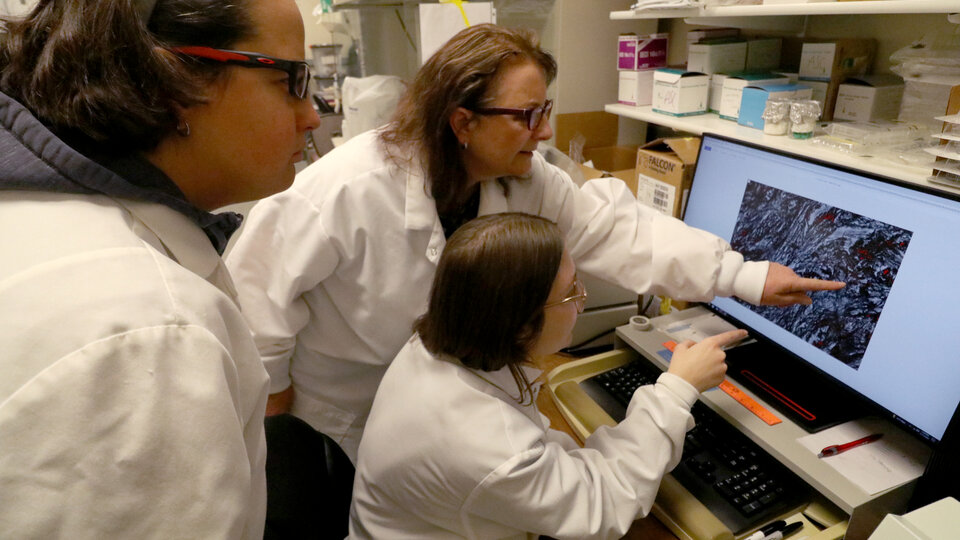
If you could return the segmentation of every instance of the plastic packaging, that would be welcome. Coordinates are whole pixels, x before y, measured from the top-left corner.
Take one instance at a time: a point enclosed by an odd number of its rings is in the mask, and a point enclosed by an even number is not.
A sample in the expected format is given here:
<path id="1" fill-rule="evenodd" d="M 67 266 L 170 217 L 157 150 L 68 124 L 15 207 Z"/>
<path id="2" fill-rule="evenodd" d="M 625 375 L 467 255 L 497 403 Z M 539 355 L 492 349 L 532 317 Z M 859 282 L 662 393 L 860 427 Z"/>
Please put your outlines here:
<path id="1" fill-rule="evenodd" d="M 405 84 L 399 77 L 382 75 L 377 75 L 363 78 L 346 77 L 344 81 L 342 90 L 343 104 L 343 121 L 342 130 L 344 138 L 349 139 L 365 131 L 379 127 L 388 122 L 405 90 Z"/>
<path id="2" fill-rule="evenodd" d="M 856 146 L 869 146 L 892 145 L 906 143 L 918 138 L 926 137 L 930 132 L 926 125 L 918 123 L 905 123 L 889 121 L 876 121 L 874 122 L 835 122 L 827 125 L 826 132 L 833 137 L 845 140 Z"/>
<path id="3" fill-rule="evenodd" d="M 790 109 L 791 132 L 794 139 L 806 139 L 811 138 L 821 113 L 820 103 L 815 100 L 796 100 L 791 102 Z"/>
<path id="4" fill-rule="evenodd" d="M 789 131 L 790 117 L 791 101 L 786 99 L 769 99 L 766 103 L 762 117 L 764 121 L 764 133 L 772 135 L 784 135 Z"/>

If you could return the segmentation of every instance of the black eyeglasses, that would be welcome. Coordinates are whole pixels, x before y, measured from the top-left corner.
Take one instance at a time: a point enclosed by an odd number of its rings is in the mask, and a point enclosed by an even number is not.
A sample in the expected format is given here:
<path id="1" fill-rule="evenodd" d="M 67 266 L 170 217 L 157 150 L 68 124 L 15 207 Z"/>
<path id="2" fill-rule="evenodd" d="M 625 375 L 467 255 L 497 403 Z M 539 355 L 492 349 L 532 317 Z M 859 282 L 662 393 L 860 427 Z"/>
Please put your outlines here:
<path id="1" fill-rule="evenodd" d="M 306 62 L 285 60 L 254 53 L 230 50 L 201 46 L 183 46 L 170 49 L 174 52 L 189 56 L 211 60 L 239 66 L 274 69 L 286 72 L 288 76 L 288 90 L 291 96 L 301 99 L 306 98 L 310 76 L 309 66 Z"/>
<path id="2" fill-rule="evenodd" d="M 479 108 L 474 110 L 475 113 L 482 115 L 511 115 L 525 120 L 528 129 L 532 131 L 536 130 L 540 125 L 544 118 L 549 119 L 552 109 L 552 100 L 548 100 L 541 106 L 526 109 L 504 108 Z"/>

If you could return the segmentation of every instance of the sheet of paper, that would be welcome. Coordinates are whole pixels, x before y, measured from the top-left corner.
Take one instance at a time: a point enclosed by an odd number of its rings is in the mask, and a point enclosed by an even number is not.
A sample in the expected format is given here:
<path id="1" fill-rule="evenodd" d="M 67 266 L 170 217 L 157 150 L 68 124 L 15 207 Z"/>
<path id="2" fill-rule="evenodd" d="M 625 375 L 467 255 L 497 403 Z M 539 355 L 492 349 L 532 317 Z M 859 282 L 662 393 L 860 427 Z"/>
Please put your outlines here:
<path id="1" fill-rule="evenodd" d="M 466 2 L 462 5 L 463 13 L 456 4 L 423 4 L 419 5 L 420 23 L 420 55 L 421 65 L 448 40 L 458 32 L 467 27 L 464 14 L 471 25 L 483 23 L 495 23 L 492 2 Z"/>
<path id="2" fill-rule="evenodd" d="M 737 328 L 713 313 L 708 312 L 701 315 L 680 321 L 676 321 L 662 326 L 656 326 L 657 329 L 668 335 L 675 341 L 679 343 L 688 340 L 698 342 L 707 337 L 735 329 Z"/>
<path id="3" fill-rule="evenodd" d="M 930 453 L 927 447 L 907 434 L 892 430 L 888 424 L 876 418 L 867 418 L 846 423 L 797 439 L 800 444 L 817 455 L 824 447 L 850 442 L 874 433 L 883 433 L 883 437 L 875 442 L 859 446 L 837 455 L 821 458 L 827 464 L 871 495 L 902 484 L 920 476 L 923 472 Z"/>

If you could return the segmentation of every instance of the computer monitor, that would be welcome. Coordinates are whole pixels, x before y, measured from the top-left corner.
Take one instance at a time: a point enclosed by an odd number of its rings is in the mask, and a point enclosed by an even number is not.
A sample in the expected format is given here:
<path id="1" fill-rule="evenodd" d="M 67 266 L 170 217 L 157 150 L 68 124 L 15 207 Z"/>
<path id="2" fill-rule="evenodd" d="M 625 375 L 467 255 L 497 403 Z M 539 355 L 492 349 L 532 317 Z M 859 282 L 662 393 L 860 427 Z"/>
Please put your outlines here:
<path id="1" fill-rule="evenodd" d="M 765 349 L 762 354 L 748 354 L 743 367 L 735 365 L 737 355 L 730 355 L 731 376 L 765 391 L 810 429 L 817 430 L 831 422 L 803 421 L 837 411 L 833 424 L 846 418 L 842 410 L 864 403 L 933 443 L 941 439 L 960 401 L 960 196 L 705 133 L 684 215 L 684 222 L 723 237 L 748 260 L 772 260 L 791 267 L 801 276 L 846 281 L 845 290 L 812 293 L 813 306 L 756 307 L 734 298 L 716 298 L 708 307 L 746 327 Z M 847 392 L 857 397 L 849 403 L 840 398 Z"/>

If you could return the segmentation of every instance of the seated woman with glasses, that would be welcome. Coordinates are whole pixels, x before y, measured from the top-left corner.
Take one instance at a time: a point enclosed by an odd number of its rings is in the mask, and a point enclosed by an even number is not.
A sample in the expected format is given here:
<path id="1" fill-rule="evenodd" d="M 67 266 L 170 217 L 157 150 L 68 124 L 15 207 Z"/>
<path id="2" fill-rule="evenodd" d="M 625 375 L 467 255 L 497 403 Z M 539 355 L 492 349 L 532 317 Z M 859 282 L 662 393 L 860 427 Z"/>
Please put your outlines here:
<path id="1" fill-rule="evenodd" d="M 570 344 L 572 328 L 587 296 L 558 226 L 538 216 L 510 213 L 484 216 L 464 224 L 449 240 L 434 277 L 426 314 L 416 321 L 415 333 L 392 362 L 380 384 L 360 446 L 351 512 L 350 538 L 528 538 L 528 533 L 563 538 L 620 538 L 636 518 L 649 512 L 663 475 L 679 462 L 686 431 L 693 425 L 690 409 L 700 392 L 722 382 L 726 367 L 722 347 L 747 335 L 739 329 L 694 343 L 688 341 L 676 347 L 668 372 L 634 394 L 625 419 L 615 427 L 600 427 L 580 448 L 569 436 L 551 429 L 535 405 L 537 372 L 530 365 Z"/>
<path id="2" fill-rule="evenodd" d="M 0 536 L 11 538 L 263 538 L 266 503 L 264 420 L 269 379 L 238 306 L 232 281 L 220 257 L 240 217 L 231 213 L 213 213 L 217 208 L 270 195 L 290 186 L 309 131 L 320 122 L 305 94 L 309 76 L 304 57 L 304 27 L 294 0 L 40 0 L 28 15 L 0 21 L 0 323 Z"/>
<path id="3" fill-rule="evenodd" d="M 392 120 L 385 128 L 356 136 L 303 171 L 290 190 L 258 203 L 227 262 L 237 281 L 242 306 L 272 380 L 268 412 L 291 412 L 337 440 L 353 458 L 381 375 L 407 339 L 410 326 L 425 307 L 430 283 L 446 240 L 462 223 L 479 215 L 510 211 L 538 214 L 559 224 L 571 255 L 583 271 L 641 294 L 652 293 L 700 301 L 733 294 L 755 304 L 810 303 L 806 291 L 842 286 L 837 283 L 802 279 L 778 263 L 747 262 L 723 240 L 641 205 L 620 179 L 597 179 L 579 188 L 564 171 L 548 163 L 535 149 L 552 137 L 547 86 L 554 78 L 558 66 L 530 32 L 482 24 L 463 30 L 446 43 L 421 67 Z"/>

